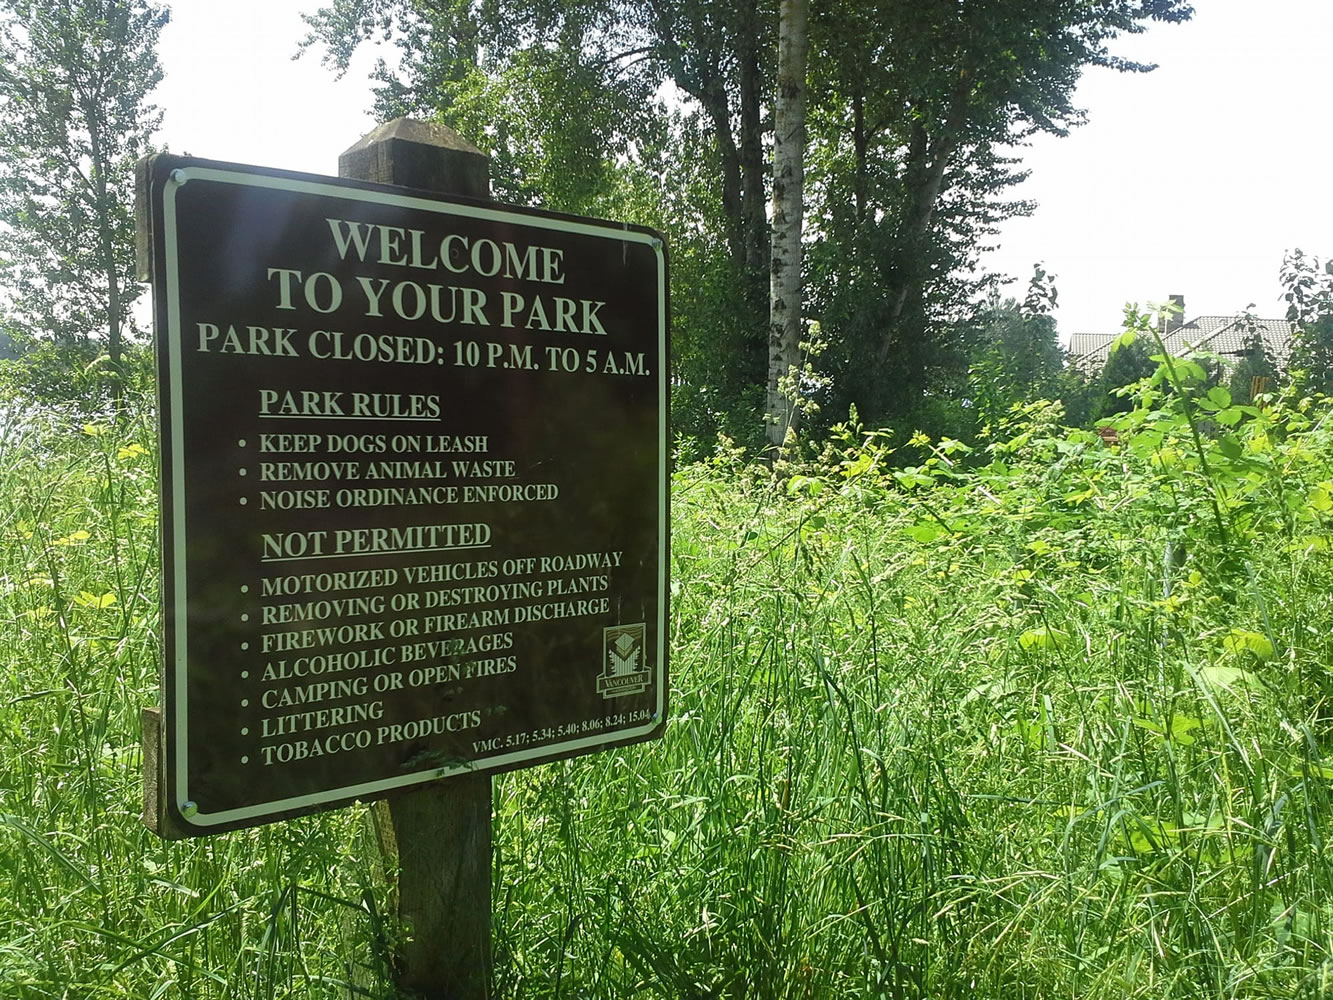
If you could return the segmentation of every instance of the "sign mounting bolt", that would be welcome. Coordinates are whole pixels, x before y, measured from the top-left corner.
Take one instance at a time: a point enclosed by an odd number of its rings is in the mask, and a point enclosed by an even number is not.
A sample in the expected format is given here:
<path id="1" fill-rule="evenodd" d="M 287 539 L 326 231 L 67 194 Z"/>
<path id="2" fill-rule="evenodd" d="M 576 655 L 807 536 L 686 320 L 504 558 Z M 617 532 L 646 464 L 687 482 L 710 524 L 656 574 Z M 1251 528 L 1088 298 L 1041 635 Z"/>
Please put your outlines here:
<path id="1" fill-rule="evenodd" d="M 178 168 L 172 170 L 170 176 L 171 180 L 178 185 L 184 185 L 189 178 L 183 169 Z"/>
<path id="2" fill-rule="evenodd" d="M 194 817 L 198 812 L 199 806 L 193 801 L 186 801 L 180 804 L 180 811 L 183 817 L 188 818 Z"/>

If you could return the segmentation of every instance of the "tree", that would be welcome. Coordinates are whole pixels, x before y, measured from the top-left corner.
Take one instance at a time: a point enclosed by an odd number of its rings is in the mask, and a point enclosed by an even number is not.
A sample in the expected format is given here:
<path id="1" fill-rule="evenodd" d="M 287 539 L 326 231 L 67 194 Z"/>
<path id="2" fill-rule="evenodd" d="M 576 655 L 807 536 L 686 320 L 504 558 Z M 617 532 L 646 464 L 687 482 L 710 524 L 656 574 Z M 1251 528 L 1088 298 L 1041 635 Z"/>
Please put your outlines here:
<path id="1" fill-rule="evenodd" d="M 1026 176 L 1006 152 L 1039 131 L 1063 136 L 1085 117 L 1072 103 L 1074 88 L 1085 66 L 1102 66 L 1134 73 L 1153 68 L 1112 56 L 1107 45 L 1121 34 L 1141 32 L 1149 21 L 1183 21 L 1193 10 L 1180 0 L 1111 0 L 1095 4 L 1066 0 L 1005 4 L 975 0 L 831 0 L 812 23 L 812 43 L 820 54 L 812 98 L 812 128 L 817 138 L 815 187 L 827 191 L 813 224 L 821 244 L 814 309 L 831 344 L 837 410 L 852 400 L 874 422 L 902 414 L 938 380 L 940 368 L 955 371 L 966 358 L 954 334 L 978 288 L 965 280 L 997 219 L 1030 211 L 1032 205 L 1005 200 L 1006 192 Z"/>
<path id="2" fill-rule="evenodd" d="M 1037 0 L 1022 4 L 977 0 L 824 0 L 810 12 L 809 149 L 803 184 L 804 254 L 810 285 L 797 299 L 831 345 L 821 362 L 833 386 L 819 393 L 826 410 L 842 414 L 853 401 L 872 423 L 904 415 L 944 378 L 965 382 L 969 356 L 962 339 L 979 285 L 969 271 L 997 220 L 1032 207 L 1005 194 L 1025 176 L 1008 150 L 1039 130 L 1062 134 L 1083 119 L 1071 98 L 1082 68 L 1092 65 L 1133 72 L 1152 68 L 1112 56 L 1109 43 L 1154 21 L 1186 21 L 1193 11 L 1184 0 Z M 790 337 L 771 355 L 767 321 L 773 305 L 766 146 L 776 144 L 779 7 L 775 0 L 334 0 L 310 18 L 312 44 L 323 44 L 336 68 L 346 68 L 351 51 L 370 38 L 384 38 L 399 46 L 398 66 L 379 65 L 380 100 L 431 111 L 456 126 L 471 65 L 489 81 L 501 80 L 521 59 L 556 58 L 579 72 L 559 75 L 550 88 L 505 106 L 484 136 L 464 128 L 484 148 L 512 130 L 512 119 L 528 118 L 532 135 L 567 136 L 580 108 L 616 105 L 624 122 L 666 117 L 689 138 L 677 149 L 658 149 L 668 165 L 662 183 L 681 175 L 702 186 L 683 200 L 702 211 L 673 225 L 711 259 L 700 273 L 721 274 L 729 294 L 708 300 L 732 310 L 712 323 L 728 335 L 690 356 L 710 359 L 707 367 L 672 372 L 680 394 L 717 384 L 713 373 L 724 366 L 732 389 L 696 409 L 716 415 L 719 426 L 746 410 L 758 430 L 760 413 L 775 413 L 772 372 L 792 369 Z M 645 132 L 619 127 L 604 136 L 601 184 L 622 168 L 643 166 Z M 615 104 L 618 93 L 659 94 L 668 83 L 683 107 L 648 100 Z M 581 146 L 560 141 L 578 164 Z M 566 89 L 564 77 L 581 81 L 578 91 Z M 786 277 L 790 253 L 776 264 Z M 706 186 L 711 205 L 696 196 Z M 708 323 L 693 322 L 702 337 Z"/>
<path id="3" fill-rule="evenodd" d="M 104 344 L 114 367 L 120 363 L 130 319 L 129 307 L 141 289 L 134 281 L 133 164 L 145 152 L 162 116 L 147 98 L 162 76 L 156 54 L 157 39 L 169 13 L 143 0 L 0 0 L 0 268 L 7 296 L 0 304 L 12 326 L 31 337 L 48 337 L 63 345 Z"/>
<path id="4" fill-rule="evenodd" d="M 719 293 L 694 300 L 724 309 L 707 320 L 680 313 L 688 301 L 673 294 L 673 312 L 703 338 L 710 328 L 718 333 L 711 346 L 698 341 L 675 372 L 675 383 L 700 375 L 709 398 L 693 410 L 710 415 L 715 425 L 734 424 L 737 413 L 754 424 L 753 443 L 761 443 L 767 363 L 770 245 L 765 146 L 774 122 L 763 113 L 772 89 L 776 20 L 774 0 L 376 0 L 335 0 L 306 19 L 312 30 L 303 45 L 323 48 L 328 65 L 342 73 L 359 44 L 382 40 L 397 48 L 397 65 L 379 61 L 376 117 L 413 113 L 439 116 L 491 155 L 496 197 L 511 201 L 516 191 L 549 207 L 580 212 L 584 207 L 553 202 L 546 181 L 562 179 L 559 170 L 546 177 L 532 172 L 531 149 L 559 149 L 576 175 L 590 177 L 589 152 L 604 166 L 620 169 L 657 158 L 665 160 L 660 179 L 685 178 L 694 189 L 664 199 L 690 206 L 695 214 L 668 220 L 675 275 L 683 273 L 676 258 L 682 239 L 710 259 L 695 262 Z M 536 61 L 563 65 L 540 89 L 504 86 L 519 66 Z M 579 138 L 580 122 L 603 117 L 601 109 L 613 109 L 593 146 Z M 685 101 L 685 111 L 656 98 L 665 82 Z M 504 98 L 484 108 L 473 98 L 496 84 Z M 597 181 L 612 186 L 614 169 L 605 169 Z M 697 197 L 706 189 L 710 204 Z"/>
<path id="5" fill-rule="evenodd" d="M 976 345 L 972 353 L 968 393 L 979 425 L 997 427 L 1014 404 L 1061 397 L 1062 389 L 1060 378 L 1065 358 L 1058 341 L 1055 321 L 1048 313 L 1031 308 L 1031 303 L 1009 299 L 1002 302 L 992 300 L 978 312 L 976 319 Z"/>
<path id="6" fill-rule="evenodd" d="M 1292 357 L 1292 367 L 1305 373 L 1304 387 L 1310 391 L 1333 395 L 1333 310 L 1311 318 L 1299 327 L 1295 346 Z"/>
<path id="7" fill-rule="evenodd" d="M 1228 380 L 1228 388 L 1234 404 L 1251 404 L 1254 396 L 1259 392 L 1269 393 L 1278 391 L 1280 380 L 1278 370 L 1269 354 L 1255 317 L 1247 312 L 1241 319 L 1241 326 L 1246 332 L 1244 346 Z"/>
<path id="8" fill-rule="evenodd" d="M 769 352 L 767 395 L 768 445 L 780 450 L 789 434 L 797 432 L 800 418 L 799 390 L 792 380 L 799 380 L 799 356 L 802 328 L 802 237 L 804 165 L 806 138 L 806 67 L 808 48 L 808 0 L 781 0 L 774 150 Z"/>
<path id="9" fill-rule="evenodd" d="M 1303 372 L 1304 385 L 1307 390 L 1333 395 L 1333 260 L 1323 261 L 1298 249 L 1285 254 L 1279 278 L 1285 289 L 1284 297 L 1288 303 L 1287 319 L 1297 325 L 1290 366 L 1291 370 Z"/>

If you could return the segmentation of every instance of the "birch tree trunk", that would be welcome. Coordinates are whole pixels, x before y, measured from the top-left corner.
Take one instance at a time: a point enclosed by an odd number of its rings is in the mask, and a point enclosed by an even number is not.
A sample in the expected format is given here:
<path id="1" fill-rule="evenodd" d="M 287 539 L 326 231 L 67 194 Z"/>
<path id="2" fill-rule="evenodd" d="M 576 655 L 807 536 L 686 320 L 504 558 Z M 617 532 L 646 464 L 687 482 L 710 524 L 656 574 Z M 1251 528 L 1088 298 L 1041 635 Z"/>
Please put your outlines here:
<path id="1" fill-rule="evenodd" d="M 767 391 L 767 440 L 772 449 L 781 449 L 789 433 L 798 430 L 800 415 L 794 382 L 800 367 L 800 347 L 802 328 L 802 246 L 804 155 L 806 136 L 806 85 L 808 0 L 780 0 L 777 89 L 775 111 L 774 172 L 772 216 L 768 386 Z"/>

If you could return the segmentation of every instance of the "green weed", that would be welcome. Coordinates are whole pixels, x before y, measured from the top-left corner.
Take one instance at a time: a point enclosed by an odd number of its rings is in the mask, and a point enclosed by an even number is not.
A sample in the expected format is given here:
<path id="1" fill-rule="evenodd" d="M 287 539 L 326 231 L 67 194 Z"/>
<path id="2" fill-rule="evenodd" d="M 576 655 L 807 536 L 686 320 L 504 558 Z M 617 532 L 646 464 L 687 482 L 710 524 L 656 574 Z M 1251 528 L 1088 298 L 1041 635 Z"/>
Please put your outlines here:
<path id="1" fill-rule="evenodd" d="M 1333 991 L 1333 605 L 1330 601 L 1333 438 L 1327 401 L 1288 397 L 1237 407 L 1221 391 L 1193 392 L 1188 361 L 1167 358 L 1105 435 L 1061 429 L 1058 408 L 1020 408 L 985 452 L 921 437 L 901 445 L 848 422 L 825 451 L 777 485 L 730 453 L 678 470 L 673 484 L 672 716 L 662 741 L 496 777 L 494 916 L 497 997 L 635 998 L 1317 998 Z M 163 843 L 140 828 L 139 708 L 158 699 L 155 442 L 148 415 L 103 425 L 47 413 L 2 418 L 0 458 L 0 995 L 27 998 L 388 997 L 389 899 L 360 807 L 190 843 Z"/>

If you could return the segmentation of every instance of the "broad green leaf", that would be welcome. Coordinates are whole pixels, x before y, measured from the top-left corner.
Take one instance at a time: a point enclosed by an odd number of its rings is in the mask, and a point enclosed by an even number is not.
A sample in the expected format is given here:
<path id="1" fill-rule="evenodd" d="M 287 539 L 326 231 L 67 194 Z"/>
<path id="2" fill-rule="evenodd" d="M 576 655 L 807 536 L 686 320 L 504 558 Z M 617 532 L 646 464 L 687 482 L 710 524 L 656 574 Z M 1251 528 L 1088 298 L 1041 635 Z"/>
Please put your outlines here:
<path id="1" fill-rule="evenodd" d="M 1252 433 L 1247 440 L 1247 447 L 1248 451 L 1254 454 L 1264 454 L 1272 450 L 1273 443 L 1271 437 L 1266 433 Z"/>
<path id="2" fill-rule="evenodd" d="M 1196 743 L 1195 737 L 1191 735 L 1192 731 L 1202 727 L 1202 721 L 1196 718 L 1180 714 L 1171 716 L 1171 723 L 1169 736 L 1164 722 L 1144 717 L 1133 717 L 1131 721 L 1137 727 L 1186 746 Z"/>
<path id="3" fill-rule="evenodd" d="M 1157 449 L 1163 441 L 1163 435 L 1160 431 L 1152 429 L 1144 429 L 1130 439 L 1131 448 L 1138 454 L 1147 454 Z"/>
<path id="4" fill-rule="evenodd" d="M 1068 634 L 1060 630 L 1042 627 L 1026 631 L 1019 636 L 1020 647 L 1026 651 L 1040 650 L 1054 650 L 1069 646 L 1070 638 Z"/>
<path id="5" fill-rule="evenodd" d="M 938 525 L 928 522 L 923 522 L 911 526 L 905 529 L 905 533 L 916 541 L 924 544 L 932 542 L 946 534 Z"/>
<path id="6" fill-rule="evenodd" d="M 1245 687 L 1258 684 L 1258 679 L 1253 673 L 1242 668 L 1217 664 L 1211 664 L 1199 669 L 1198 676 L 1207 686 L 1232 691 L 1238 687 Z"/>
<path id="7" fill-rule="evenodd" d="M 1225 650 L 1236 655 L 1245 652 L 1251 653 L 1260 660 L 1268 660 L 1274 657 L 1274 649 L 1272 644 L 1266 636 L 1260 633 L 1243 629 L 1233 628 L 1223 639 L 1223 645 Z"/>
<path id="8" fill-rule="evenodd" d="M 1172 831 L 1158 820 L 1145 817 L 1131 816 L 1124 819 L 1130 845 L 1136 853 L 1152 853 L 1169 847 L 1174 838 Z"/>
<path id="9" fill-rule="evenodd" d="M 1184 380 L 1204 381 L 1208 377 L 1204 368 L 1196 362 L 1186 359 L 1175 359 L 1175 365 L 1179 376 Z"/>
<path id="10" fill-rule="evenodd" d="M 103 609 L 114 605 L 118 600 L 116 594 L 109 591 L 99 596 L 87 591 L 82 591 L 72 599 L 77 605 L 97 609 Z"/>
<path id="11" fill-rule="evenodd" d="M 1333 550 L 1333 542 L 1325 535 L 1312 535 L 1298 538 L 1291 542 L 1287 547 L 1288 551 L 1295 552 L 1305 551 L 1309 552 Z"/>
<path id="12" fill-rule="evenodd" d="M 964 697 L 961 704 L 966 705 L 982 699 L 993 702 L 1017 693 L 1019 689 L 1009 681 L 987 681 L 974 686 Z"/>
<path id="13" fill-rule="evenodd" d="M 1166 447 L 1157 451 L 1152 457 L 1155 464 L 1162 469 L 1168 469 L 1173 468 L 1180 464 L 1181 456 L 1180 452 L 1176 449 L 1172 447 Z"/>
<path id="14" fill-rule="evenodd" d="M 856 459 L 842 469 L 842 475 L 849 479 L 863 474 L 870 470 L 873 465 L 873 457 L 867 452 L 861 452 Z"/>
<path id="15" fill-rule="evenodd" d="M 1132 329 L 1127 329 L 1113 340 L 1109 352 L 1112 356 L 1123 347 L 1127 347 L 1133 344 L 1137 338 L 1136 332 Z"/>
<path id="16" fill-rule="evenodd" d="M 908 489 L 912 489 L 916 487 L 929 487 L 934 485 L 934 479 L 928 474 L 923 472 L 917 467 L 908 467 L 902 470 L 894 472 L 894 478 L 899 484 Z"/>
<path id="17" fill-rule="evenodd" d="M 1014 721 L 1014 728 L 1018 735 L 1031 747 L 1040 748 L 1046 745 L 1046 736 L 1045 727 L 1040 720 L 1027 720 L 1020 718 Z"/>
<path id="18" fill-rule="evenodd" d="M 803 494 L 810 497 L 815 497 L 823 490 L 823 482 L 812 477 L 802 476 L 793 476 L 787 483 L 787 494 L 792 495 Z"/>

